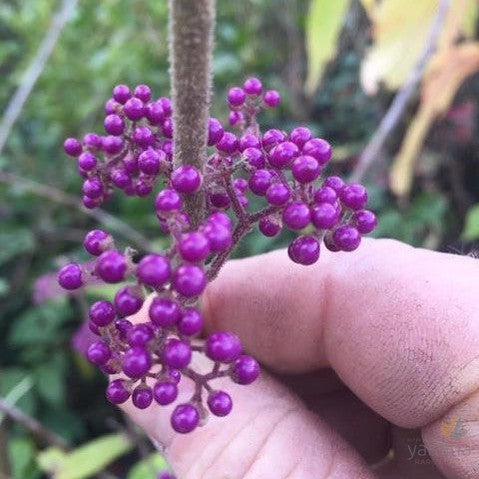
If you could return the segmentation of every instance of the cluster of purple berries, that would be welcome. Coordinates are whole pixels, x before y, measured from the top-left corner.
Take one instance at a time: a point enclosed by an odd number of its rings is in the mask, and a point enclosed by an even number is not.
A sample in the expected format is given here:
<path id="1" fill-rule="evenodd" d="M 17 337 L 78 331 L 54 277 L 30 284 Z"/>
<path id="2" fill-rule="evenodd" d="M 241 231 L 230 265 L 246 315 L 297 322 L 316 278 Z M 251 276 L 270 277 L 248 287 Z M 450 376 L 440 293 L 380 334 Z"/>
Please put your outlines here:
<path id="1" fill-rule="evenodd" d="M 197 303 L 209 281 L 213 279 L 240 239 L 257 223 L 262 235 L 277 236 L 284 227 L 300 233 L 289 245 L 288 254 L 294 262 L 309 266 L 319 259 L 321 241 L 330 251 L 353 251 L 359 246 L 362 234 L 370 233 L 376 226 L 376 216 L 365 208 L 368 192 L 360 184 L 346 184 L 338 177 L 332 176 L 321 179 L 322 172 L 333 152 L 327 141 L 313 137 L 308 127 L 296 127 L 289 134 L 275 128 L 261 133 L 256 117 L 262 109 L 276 107 L 282 98 L 275 90 L 265 91 L 259 79 L 249 77 L 242 87 L 234 87 L 228 92 L 229 122 L 240 134 L 225 131 L 219 120 L 210 117 L 207 142 L 209 149 L 203 173 L 191 165 L 174 166 L 172 158 L 172 110 L 168 98 L 152 101 L 150 89 L 145 85 L 137 86 L 133 92 L 125 85 L 117 85 L 106 105 L 105 136 L 89 133 L 81 141 L 70 138 L 64 142 L 65 151 L 76 158 L 83 179 L 84 206 L 92 209 L 109 197 L 115 186 L 129 195 L 146 196 L 161 183 L 153 205 L 161 229 L 171 236 L 171 247 L 160 254 L 150 253 L 139 258 L 132 249 L 118 250 L 111 235 L 103 230 L 92 230 L 85 236 L 84 247 L 97 260 L 88 266 L 68 264 L 59 271 L 59 284 L 67 290 L 77 289 L 93 278 L 109 283 L 122 283 L 112 302 L 98 301 L 91 306 L 89 314 L 90 328 L 100 338 L 88 349 L 88 359 L 109 374 L 122 374 L 123 378 L 112 380 L 107 389 L 107 398 L 117 405 L 130 399 L 140 409 L 146 408 L 154 401 L 161 405 L 172 404 L 177 398 L 179 381 L 186 376 L 196 384 L 189 402 L 177 405 L 171 416 L 172 428 L 181 433 L 188 433 L 205 421 L 207 409 L 216 416 L 226 416 L 232 410 L 232 400 L 227 392 L 213 389 L 210 382 L 219 377 L 229 376 L 236 383 L 245 385 L 253 382 L 259 374 L 259 367 L 254 358 L 243 354 L 241 342 L 234 333 L 218 331 L 201 341 L 204 320 Z M 184 206 L 184 196 L 204 191 L 205 213 L 203 222 L 193 227 Z M 211 372 L 202 375 L 192 368 L 193 354 L 205 354 L 211 361 Z M 148 322 L 133 325 L 127 318 L 141 309 L 150 294 Z M 263 208 L 252 213 L 248 204 L 252 194 L 264 198 Z"/>

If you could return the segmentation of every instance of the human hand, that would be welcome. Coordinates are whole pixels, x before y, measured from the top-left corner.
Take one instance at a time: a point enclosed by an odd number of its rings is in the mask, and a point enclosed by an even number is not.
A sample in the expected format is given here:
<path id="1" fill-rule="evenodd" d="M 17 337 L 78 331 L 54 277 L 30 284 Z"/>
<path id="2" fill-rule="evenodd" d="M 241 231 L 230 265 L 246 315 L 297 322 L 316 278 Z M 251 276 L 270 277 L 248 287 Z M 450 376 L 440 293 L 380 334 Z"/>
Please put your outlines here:
<path id="1" fill-rule="evenodd" d="M 263 371 L 259 380 L 247 388 L 227 382 L 234 402 L 233 412 L 225 420 L 210 416 L 207 425 L 187 435 L 175 434 L 169 424 L 170 413 L 155 405 L 141 412 L 127 403 L 122 406 L 153 440 L 165 446 L 167 456 L 180 479 L 273 479 L 439 478 L 438 466 L 446 478 L 477 478 L 479 472 L 479 262 L 471 258 L 416 249 L 391 240 L 365 240 L 357 252 L 350 254 L 324 252 L 315 266 L 305 267 L 293 264 L 282 251 L 228 263 L 205 293 L 204 311 L 208 330 L 231 330 L 240 336 L 247 352 L 253 354 L 272 374 Z M 392 446 L 396 457 L 371 468 L 386 456 Z M 146 306 L 134 321 L 146 320 Z"/>

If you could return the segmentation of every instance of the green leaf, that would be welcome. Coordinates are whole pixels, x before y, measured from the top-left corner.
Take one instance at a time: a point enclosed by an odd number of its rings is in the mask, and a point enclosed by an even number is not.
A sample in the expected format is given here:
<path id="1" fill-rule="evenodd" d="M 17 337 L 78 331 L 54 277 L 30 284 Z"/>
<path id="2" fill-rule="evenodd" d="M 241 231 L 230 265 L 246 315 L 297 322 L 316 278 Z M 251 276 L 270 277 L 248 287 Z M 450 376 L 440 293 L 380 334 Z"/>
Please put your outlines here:
<path id="1" fill-rule="evenodd" d="M 479 239 L 479 203 L 470 208 L 466 216 L 465 225 L 464 230 L 462 234 L 462 239 L 465 241 L 474 241 Z"/>
<path id="2" fill-rule="evenodd" d="M 160 471 L 168 468 L 167 463 L 163 456 L 155 452 L 143 460 L 139 462 L 131 468 L 128 474 L 127 479 L 156 479 L 157 475 Z"/>
<path id="3" fill-rule="evenodd" d="M 9 441 L 8 446 L 10 460 L 12 468 L 13 479 L 26 479 L 30 477 L 35 473 L 36 467 L 34 459 L 35 451 L 33 444 L 30 440 L 22 438 L 14 438 Z"/>
<path id="4" fill-rule="evenodd" d="M 2 265 L 15 256 L 19 254 L 31 251 L 34 247 L 35 240 L 31 231 L 25 228 L 16 228 L 10 230 L 6 229 L 0 232 L 0 266 Z"/>
<path id="5" fill-rule="evenodd" d="M 38 462 L 41 468 L 46 472 L 52 474 L 54 479 L 86 479 L 100 472 L 113 461 L 126 453 L 132 448 L 132 444 L 124 434 L 109 434 L 89 442 L 68 453 L 64 453 L 58 449 L 50 448 L 38 455 Z"/>
<path id="6" fill-rule="evenodd" d="M 308 63 L 308 75 L 305 84 L 305 90 L 308 96 L 312 96 L 317 88 L 327 63 L 335 57 L 337 52 L 337 42 L 344 18 L 349 5 L 349 0 L 311 0 L 310 7 L 306 19 L 306 47 Z"/>

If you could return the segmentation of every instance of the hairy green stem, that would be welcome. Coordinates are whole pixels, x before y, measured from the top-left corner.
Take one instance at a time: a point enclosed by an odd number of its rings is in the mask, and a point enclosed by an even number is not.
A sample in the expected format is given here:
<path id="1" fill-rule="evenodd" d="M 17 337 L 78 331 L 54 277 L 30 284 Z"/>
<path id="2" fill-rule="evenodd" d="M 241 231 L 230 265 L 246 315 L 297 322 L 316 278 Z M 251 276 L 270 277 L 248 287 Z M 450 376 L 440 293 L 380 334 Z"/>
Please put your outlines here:
<path id="1" fill-rule="evenodd" d="M 207 138 L 211 83 L 211 71 L 215 14 L 215 0 L 169 0 L 169 49 L 171 72 L 171 93 L 173 105 L 173 124 L 174 156 L 173 161 L 175 166 L 189 164 L 203 172 L 206 159 Z M 201 189 L 199 193 L 185 196 L 185 208 L 190 217 L 193 227 L 197 227 L 204 218 L 205 197 Z"/>

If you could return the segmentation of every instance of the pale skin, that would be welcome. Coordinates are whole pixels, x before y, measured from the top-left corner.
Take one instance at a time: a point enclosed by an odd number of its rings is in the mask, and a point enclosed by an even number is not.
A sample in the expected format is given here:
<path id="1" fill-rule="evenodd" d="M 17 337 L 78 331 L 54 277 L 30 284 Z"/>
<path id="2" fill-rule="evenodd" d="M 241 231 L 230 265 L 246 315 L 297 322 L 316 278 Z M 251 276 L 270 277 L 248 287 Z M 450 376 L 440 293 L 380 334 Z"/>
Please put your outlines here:
<path id="1" fill-rule="evenodd" d="M 128 401 L 123 407 L 157 444 L 165 445 L 167 456 L 180 479 L 352 479 L 381 477 L 394 478 L 479 478 L 479 261 L 473 258 L 415 249 L 392 240 L 365 240 L 355 253 L 331 253 L 324 249 L 318 264 L 307 267 L 292 264 L 284 250 L 228 263 L 207 290 L 204 307 L 208 330 L 230 330 L 240 335 L 247 352 L 255 356 L 264 366 L 261 378 L 251 386 L 239 386 L 222 379 L 211 385 L 229 391 L 234 401 L 233 413 L 226 418 L 210 417 L 207 425 L 186 436 L 174 433 L 169 424 L 170 407 L 153 406 L 143 411 L 135 410 Z M 378 464 L 387 454 L 393 445 L 396 459 Z M 145 307 L 134 320 L 139 322 L 147 320 Z"/>

